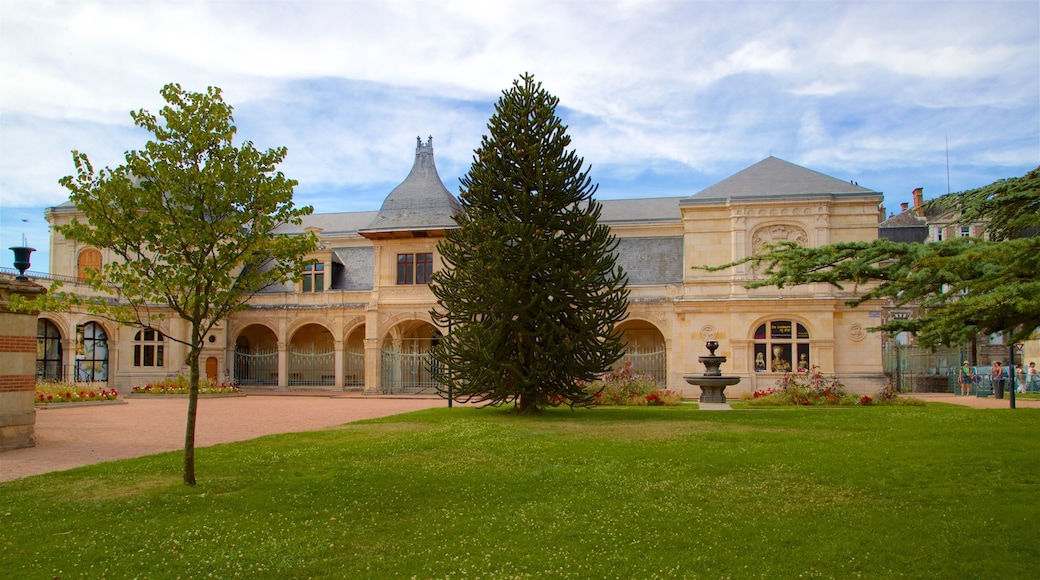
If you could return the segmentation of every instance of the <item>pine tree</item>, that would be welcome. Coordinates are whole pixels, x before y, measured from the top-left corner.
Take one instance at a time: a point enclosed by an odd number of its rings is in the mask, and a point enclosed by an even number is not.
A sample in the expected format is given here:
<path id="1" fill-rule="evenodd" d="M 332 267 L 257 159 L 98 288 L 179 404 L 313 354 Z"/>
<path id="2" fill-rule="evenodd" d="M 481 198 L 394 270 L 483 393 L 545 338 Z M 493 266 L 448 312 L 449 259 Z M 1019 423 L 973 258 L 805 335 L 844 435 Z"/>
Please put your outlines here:
<path id="1" fill-rule="evenodd" d="M 579 383 L 594 379 L 620 358 L 624 348 L 613 329 L 626 315 L 628 293 L 624 272 L 616 263 L 617 240 L 599 220 L 602 206 L 591 198 L 597 189 L 576 153 L 568 148 L 571 141 L 555 111 L 558 101 L 528 74 L 515 81 L 499 100 L 468 174 L 462 179 L 461 212 L 456 218 L 459 228 L 451 230 L 437 247 L 445 266 L 434 274 L 432 289 L 439 302 L 431 314 L 446 334 L 433 351 L 441 384 L 452 387 L 454 399 L 496 405 L 510 402 L 522 414 L 561 404 L 584 407 L 594 402 Z"/>

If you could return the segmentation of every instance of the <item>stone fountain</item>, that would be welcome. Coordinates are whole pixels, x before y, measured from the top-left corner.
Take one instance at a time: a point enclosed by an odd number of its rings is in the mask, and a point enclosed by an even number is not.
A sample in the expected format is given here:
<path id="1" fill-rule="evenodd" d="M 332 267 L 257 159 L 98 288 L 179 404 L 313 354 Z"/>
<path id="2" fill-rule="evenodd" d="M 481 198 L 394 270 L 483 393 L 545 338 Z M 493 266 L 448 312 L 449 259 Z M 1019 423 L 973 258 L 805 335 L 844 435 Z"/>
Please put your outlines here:
<path id="1" fill-rule="evenodd" d="M 737 376 L 723 376 L 719 366 L 728 359 L 724 356 L 716 356 L 715 351 L 719 345 L 717 341 L 712 340 L 705 343 L 711 355 L 698 357 L 698 361 L 705 365 L 706 371 L 701 375 L 683 375 L 688 384 L 700 386 L 702 393 L 699 399 L 700 403 L 726 403 L 726 398 L 724 392 L 725 387 L 731 385 L 739 383 L 741 379 Z"/>

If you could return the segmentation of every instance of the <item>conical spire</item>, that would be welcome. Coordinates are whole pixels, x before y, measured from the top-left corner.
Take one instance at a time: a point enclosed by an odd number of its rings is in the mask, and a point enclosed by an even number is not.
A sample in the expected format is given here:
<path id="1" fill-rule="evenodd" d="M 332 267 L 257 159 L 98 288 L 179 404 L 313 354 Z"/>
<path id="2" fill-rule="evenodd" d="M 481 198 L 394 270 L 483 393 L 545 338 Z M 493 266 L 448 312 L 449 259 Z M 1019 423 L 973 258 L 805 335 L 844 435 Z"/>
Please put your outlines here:
<path id="1" fill-rule="evenodd" d="M 434 160 L 431 135 L 426 143 L 417 137 L 416 157 L 412 168 L 405 180 L 388 195 L 376 217 L 369 226 L 359 231 L 361 235 L 370 238 L 408 237 L 424 237 L 456 226 L 453 217 L 461 208 L 459 202 L 445 187 L 438 174 Z"/>

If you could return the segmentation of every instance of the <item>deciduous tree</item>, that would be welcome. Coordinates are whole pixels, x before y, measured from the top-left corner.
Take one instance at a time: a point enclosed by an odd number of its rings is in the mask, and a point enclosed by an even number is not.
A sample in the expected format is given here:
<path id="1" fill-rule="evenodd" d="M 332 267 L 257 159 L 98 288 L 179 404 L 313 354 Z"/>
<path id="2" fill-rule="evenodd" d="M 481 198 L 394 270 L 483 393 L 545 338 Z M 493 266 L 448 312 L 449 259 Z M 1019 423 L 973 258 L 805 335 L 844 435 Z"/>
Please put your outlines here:
<path id="1" fill-rule="evenodd" d="M 119 258 L 89 273 L 86 282 L 99 292 L 115 296 L 116 301 L 86 298 L 67 293 L 53 293 L 52 298 L 67 306 L 75 304 L 125 324 L 152 328 L 169 313 L 186 321 L 191 329 L 186 337 L 167 331 L 164 335 L 189 347 L 185 362 L 191 371 L 184 450 L 183 480 L 191 486 L 196 482 L 194 445 L 199 379 L 199 356 L 206 336 L 218 322 L 242 307 L 251 296 L 269 285 L 298 278 L 305 263 L 303 256 L 317 246 L 313 235 L 289 236 L 272 234 L 277 225 L 300 222 L 313 208 L 295 208 L 292 200 L 295 183 L 276 169 L 286 156 L 285 147 L 258 151 L 249 140 L 236 147 L 232 141 L 236 133 L 231 106 L 223 102 L 220 89 L 211 87 L 204 93 L 189 92 L 172 83 L 160 91 L 167 103 L 160 111 L 162 121 L 144 109 L 131 113 L 134 123 L 153 134 L 142 150 L 127 151 L 124 165 L 95 172 L 86 154 L 73 151 L 76 174 L 60 180 L 70 192 L 70 200 L 87 218 L 55 227 L 65 238 L 109 251 Z"/>
<path id="2" fill-rule="evenodd" d="M 625 274 L 616 263 L 617 240 L 599 220 L 602 206 L 592 198 L 596 189 L 582 160 L 569 146 L 571 141 L 556 113 L 557 100 L 529 75 L 523 75 L 499 100 L 468 174 L 462 179 L 461 212 L 456 218 L 457 225 L 437 247 L 446 266 L 434 274 L 432 289 L 439 302 L 432 315 L 446 334 L 433 350 L 441 381 L 452 388 L 455 399 L 499 404 L 512 401 L 519 413 L 531 413 L 552 404 L 588 405 L 593 401 L 577 382 L 592 380 L 620 358 L 624 346 L 612 332 L 626 314 L 628 293 Z"/>

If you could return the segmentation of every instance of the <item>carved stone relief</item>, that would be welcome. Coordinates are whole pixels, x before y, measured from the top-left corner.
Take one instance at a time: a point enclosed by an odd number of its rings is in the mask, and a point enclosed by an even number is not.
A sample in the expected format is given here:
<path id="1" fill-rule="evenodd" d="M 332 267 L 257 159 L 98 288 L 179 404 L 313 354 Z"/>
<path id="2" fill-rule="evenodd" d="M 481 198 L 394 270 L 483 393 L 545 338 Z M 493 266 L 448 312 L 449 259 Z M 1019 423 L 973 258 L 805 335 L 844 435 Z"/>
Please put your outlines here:
<path id="1" fill-rule="evenodd" d="M 782 241 L 791 241 L 803 246 L 808 244 L 808 237 L 804 229 L 797 226 L 780 224 L 779 225 L 766 226 L 758 229 L 754 234 L 752 240 L 752 253 L 758 253 L 765 244 L 774 243 Z"/>

